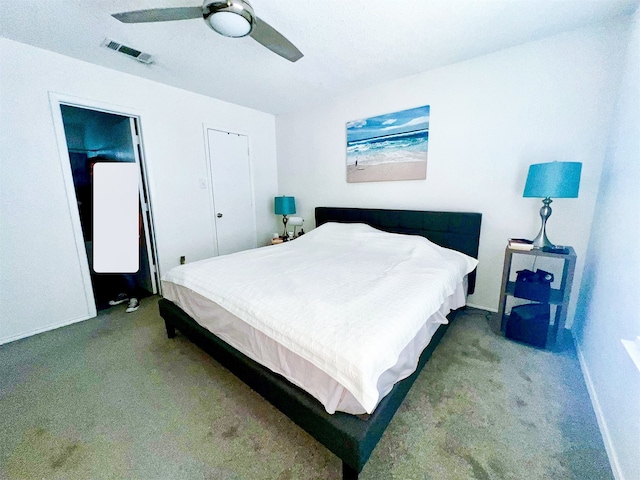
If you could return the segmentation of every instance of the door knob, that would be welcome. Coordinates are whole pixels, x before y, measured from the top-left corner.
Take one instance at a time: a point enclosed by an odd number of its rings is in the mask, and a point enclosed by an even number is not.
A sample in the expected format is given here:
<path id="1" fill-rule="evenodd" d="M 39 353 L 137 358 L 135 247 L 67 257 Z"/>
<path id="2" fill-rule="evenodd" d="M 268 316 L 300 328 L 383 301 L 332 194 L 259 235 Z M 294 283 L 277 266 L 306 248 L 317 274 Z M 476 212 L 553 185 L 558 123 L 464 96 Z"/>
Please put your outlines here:
<path id="1" fill-rule="evenodd" d="M 223 216 L 223 214 L 222 213 L 218 213 L 217 216 L 217 218 L 222 218 Z"/>

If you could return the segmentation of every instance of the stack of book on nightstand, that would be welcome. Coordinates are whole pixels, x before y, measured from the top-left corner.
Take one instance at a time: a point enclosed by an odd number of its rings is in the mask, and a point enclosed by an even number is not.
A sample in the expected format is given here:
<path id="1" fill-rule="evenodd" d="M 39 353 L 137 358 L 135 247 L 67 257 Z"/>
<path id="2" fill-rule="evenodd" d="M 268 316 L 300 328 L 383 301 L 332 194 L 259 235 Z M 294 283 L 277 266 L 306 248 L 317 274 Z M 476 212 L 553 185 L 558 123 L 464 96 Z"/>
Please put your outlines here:
<path id="1" fill-rule="evenodd" d="M 508 241 L 508 248 L 516 250 L 528 251 L 533 249 L 533 241 L 525 239 L 517 238 L 510 238 Z"/>

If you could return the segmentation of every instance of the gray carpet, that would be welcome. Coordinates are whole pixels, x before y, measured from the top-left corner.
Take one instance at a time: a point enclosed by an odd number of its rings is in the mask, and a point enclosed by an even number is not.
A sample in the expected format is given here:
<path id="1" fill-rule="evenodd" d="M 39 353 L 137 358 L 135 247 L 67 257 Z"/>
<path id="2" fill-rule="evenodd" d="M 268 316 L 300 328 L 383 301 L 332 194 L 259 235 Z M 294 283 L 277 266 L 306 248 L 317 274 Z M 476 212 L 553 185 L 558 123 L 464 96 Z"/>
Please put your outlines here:
<path id="1" fill-rule="evenodd" d="M 157 309 L 157 298 L 147 298 L 137 312 L 125 315 L 123 306 L 115 307 L 91 320 L 0 346 L 0 478 L 13 479 L 205 479 L 236 480 L 339 479 L 342 462 L 183 337 L 167 340 Z M 470 309 L 457 318 L 403 403 L 360 476 L 363 480 L 544 479 L 613 479 L 577 360 L 569 344 L 554 353 L 517 344 L 494 334 L 496 319 L 479 310 Z"/>

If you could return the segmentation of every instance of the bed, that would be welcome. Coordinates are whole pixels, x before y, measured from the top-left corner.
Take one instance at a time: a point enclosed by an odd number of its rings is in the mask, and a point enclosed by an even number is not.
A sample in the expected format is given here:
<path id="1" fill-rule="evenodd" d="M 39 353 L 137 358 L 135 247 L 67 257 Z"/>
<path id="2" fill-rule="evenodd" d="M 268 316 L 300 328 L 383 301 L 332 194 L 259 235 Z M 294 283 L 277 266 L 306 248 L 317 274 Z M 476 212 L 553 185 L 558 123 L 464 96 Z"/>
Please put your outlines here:
<path id="1" fill-rule="evenodd" d="M 288 377 L 287 372 L 277 373 L 252 359 L 252 353 L 245 354 L 223 335 L 217 336 L 191 317 L 197 317 L 190 305 L 178 306 L 180 298 L 174 291 L 171 296 L 175 303 L 166 298 L 160 300 L 160 314 L 164 319 L 168 336 L 172 338 L 178 330 L 217 360 L 341 459 L 344 479 L 356 479 L 408 391 L 448 327 L 446 320 L 433 326 L 428 344 L 416 358 L 417 365 L 412 373 L 393 384 L 372 404 L 365 387 L 361 396 L 354 394 L 366 412 L 358 416 L 348 408 L 337 412 L 334 405 L 329 408 L 316 392 L 308 393 L 305 386 Z M 376 233 L 365 229 L 367 225 L 386 232 L 423 236 L 434 243 L 463 253 L 477 259 L 481 215 L 476 213 L 427 212 L 419 211 L 319 207 L 315 211 L 317 231 L 332 228 L 331 235 L 340 235 L 345 228 L 334 224 L 357 224 L 350 227 L 375 237 Z M 467 293 L 473 293 L 475 286 L 475 270 L 466 277 Z M 291 244 L 302 248 L 304 243 L 313 244 L 313 230 L 307 239 L 296 240 Z M 263 256 L 277 254 L 279 246 L 261 248 Z M 451 321 L 455 315 L 454 311 L 446 316 Z M 397 236 L 402 240 L 415 237 Z"/>

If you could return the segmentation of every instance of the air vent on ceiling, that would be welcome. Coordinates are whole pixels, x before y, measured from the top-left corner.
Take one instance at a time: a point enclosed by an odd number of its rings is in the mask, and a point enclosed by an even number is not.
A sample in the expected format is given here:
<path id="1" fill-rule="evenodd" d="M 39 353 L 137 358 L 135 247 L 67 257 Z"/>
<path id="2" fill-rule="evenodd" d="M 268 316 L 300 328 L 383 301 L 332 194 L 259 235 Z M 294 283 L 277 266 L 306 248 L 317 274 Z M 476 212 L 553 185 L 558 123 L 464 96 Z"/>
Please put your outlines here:
<path id="1" fill-rule="evenodd" d="M 124 54 L 129 56 L 137 60 L 142 63 L 149 64 L 153 63 L 153 58 L 150 54 L 141 52 L 135 49 L 119 43 L 107 38 L 103 41 L 102 46 Z"/>

